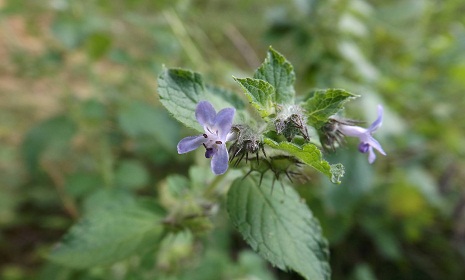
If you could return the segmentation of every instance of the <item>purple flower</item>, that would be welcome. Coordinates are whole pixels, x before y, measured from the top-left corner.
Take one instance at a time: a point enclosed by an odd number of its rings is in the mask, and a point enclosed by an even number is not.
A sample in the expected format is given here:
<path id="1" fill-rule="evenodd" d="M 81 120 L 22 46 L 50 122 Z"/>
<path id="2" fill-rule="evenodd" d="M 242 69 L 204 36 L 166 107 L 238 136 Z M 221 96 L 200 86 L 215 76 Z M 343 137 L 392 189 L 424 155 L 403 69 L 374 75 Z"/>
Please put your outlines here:
<path id="1" fill-rule="evenodd" d="M 207 158 L 211 158 L 211 168 L 213 172 L 218 175 L 225 173 L 228 167 L 229 156 L 226 147 L 227 136 L 231 129 L 233 119 L 235 112 L 235 108 L 226 108 L 221 110 L 217 114 L 211 103 L 207 101 L 202 101 L 197 104 L 195 115 L 198 122 L 203 126 L 205 133 L 197 136 L 190 136 L 183 139 L 177 144 L 177 150 L 180 155 L 196 149 L 202 144 L 206 149 L 205 156 Z"/>
<path id="2" fill-rule="evenodd" d="M 378 105 L 378 118 L 372 123 L 370 127 L 366 129 L 361 127 L 343 124 L 340 124 L 339 129 L 344 135 L 354 137 L 359 137 L 360 143 L 358 148 L 360 152 L 365 153 L 369 153 L 368 159 L 369 163 L 373 163 L 376 159 L 376 155 L 372 148 L 374 148 L 383 155 L 386 155 L 380 144 L 377 140 L 372 137 L 372 133 L 373 133 L 382 125 L 383 113 L 383 107 L 380 105 Z"/>

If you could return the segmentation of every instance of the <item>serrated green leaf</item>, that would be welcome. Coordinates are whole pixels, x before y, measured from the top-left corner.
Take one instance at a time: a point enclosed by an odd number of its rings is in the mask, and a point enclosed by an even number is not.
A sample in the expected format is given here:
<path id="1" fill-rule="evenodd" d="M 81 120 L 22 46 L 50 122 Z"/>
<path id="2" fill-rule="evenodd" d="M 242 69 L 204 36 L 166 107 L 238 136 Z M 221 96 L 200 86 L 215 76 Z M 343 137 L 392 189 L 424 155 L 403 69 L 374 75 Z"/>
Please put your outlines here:
<path id="1" fill-rule="evenodd" d="M 238 82 L 244 90 L 247 98 L 254 108 L 256 108 L 259 113 L 264 119 L 274 112 L 274 106 L 275 90 L 273 86 L 269 83 L 263 80 L 258 79 L 246 78 L 234 78 L 236 82 Z"/>
<path id="2" fill-rule="evenodd" d="M 158 91 L 161 102 L 172 115 L 179 121 L 185 125 L 201 132 L 203 132 L 203 130 L 195 118 L 195 111 L 198 101 L 207 100 L 205 92 L 205 86 L 200 74 L 190 71 L 182 69 L 164 69 L 158 79 Z"/>
<path id="3" fill-rule="evenodd" d="M 235 226 L 241 233 L 250 246 L 263 257 L 281 269 L 292 269 L 308 279 L 314 280 L 323 279 L 330 279 L 330 268 L 328 263 L 329 255 L 328 245 L 322 234 L 318 221 L 314 218 L 311 212 L 293 188 L 286 186 L 276 187 L 271 192 L 272 182 L 272 177 L 270 172 L 264 176 L 261 186 L 258 177 L 254 173 L 245 178 L 239 178 L 234 181 L 228 193 L 227 200 L 227 208 L 230 218 Z"/>
<path id="4" fill-rule="evenodd" d="M 331 165 L 323 159 L 321 151 L 314 145 L 309 143 L 304 145 L 301 147 L 293 143 L 289 142 L 282 142 L 278 143 L 269 138 L 265 138 L 264 143 L 272 148 L 277 149 L 284 151 L 297 158 L 307 165 L 311 166 L 324 174 L 330 178 L 331 182 L 336 183 L 340 183 L 340 179 L 344 174 L 344 169 L 343 165 L 339 163 Z"/>
<path id="5" fill-rule="evenodd" d="M 329 117 L 339 112 L 343 107 L 346 102 L 350 100 L 358 97 L 358 96 L 344 90 L 340 89 L 325 89 L 315 91 L 312 97 L 307 100 L 302 106 L 307 112 L 308 122 L 309 124 L 317 129 L 323 126 L 327 122 Z"/>
<path id="6" fill-rule="evenodd" d="M 156 213 L 143 206 L 127 194 L 122 195 L 109 192 L 97 193 L 97 197 L 91 199 L 86 205 L 86 210 L 83 219 L 72 227 L 59 244 L 50 252 L 49 259 L 64 266 L 75 268 L 87 268 L 102 265 L 108 265 L 133 255 L 155 247 L 162 233 L 161 217 Z"/>
<path id="7" fill-rule="evenodd" d="M 253 78 L 264 80 L 271 84 L 275 88 L 276 92 L 275 98 L 275 102 L 279 104 L 294 104 L 295 92 L 293 85 L 295 81 L 295 75 L 293 67 L 285 58 L 284 56 L 270 47 L 266 58 L 264 62 L 256 71 Z"/>

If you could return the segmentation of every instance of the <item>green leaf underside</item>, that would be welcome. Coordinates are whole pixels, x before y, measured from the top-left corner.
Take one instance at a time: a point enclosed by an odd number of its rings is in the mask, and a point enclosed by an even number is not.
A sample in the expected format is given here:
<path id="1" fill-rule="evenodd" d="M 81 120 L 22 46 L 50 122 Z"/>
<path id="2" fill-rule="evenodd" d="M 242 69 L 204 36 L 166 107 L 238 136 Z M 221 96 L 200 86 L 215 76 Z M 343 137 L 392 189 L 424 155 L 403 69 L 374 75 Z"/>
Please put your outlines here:
<path id="1" fill-rule="evenodd" d="M 254 108 L 256 108 L 259 113 L 263 118 L 267 117 L 274 112 L 274 106 L 275 90 L 273 86 L 267 82 L 263 80 L 248 78 L 234 78 L 242 87 L 247 98 Z"/>
<path id="2" fill-rule="evenodd" d="M 203 130 L 195 118 L 195 110 L 199 101 L 206 100 L 205 87 L 204 83 L 200 74 L 191 71 L 180 69 L 164 69 L 158 79 L 158 91 L 161 102 L 172 115 L 179 121 L 185 125 L 198 131 L 203 132 Z"/>
<path id="3" fill-rule="evenodd" d="M 49 256 L 49 259 L 64 266 L 75 268 L 87 268 L 102 265 L 109 265 L 115 262 L 126 258 L 135 254 L 144 252 L 149 248 L 155 247 L 162 233 L 161 218 L 156 214 L 138 204 L 135 200 L 122 196 L 118 196 L 103 194 L 98 198 L 100 205 L 88 209 L 82 220 L 73 226 L 64 237 L 61 242 L 54 248 Z"/>
<path id="4" fill-rule="evenodd" d="M 312 97 L 307 100 L 303 105 L 304 109 L 307 111 L 308 123 L 313 126 L 317 129 L 323 126 L 327 122 L 329 117 L 339 112 L 343 107 L 346 102 L 350 100 L 358 97 L 358 96 L 344 90 L 340 89 L 326 89 L 324 90 L 317 90 Z"/>
<path id="5" fill-rule="evenodd" d="M 265 138 L 264 143 L 272 148 L 284 151 L 297 158 L 307 165 L 311 166 L 324 174 L 330 178 L 331 182 L 336 183 L 340 183 L 340 179 L 344 173 L 344 168 L 341 164 L 337 164 L 331 165 L 323 159 L 321 151 L 313 144 L 306 144 L 301 147 L 293 143 L 289 142 L 282 142 L 278 143 L 269 138 Z"/>
<path id="6" fill-rule="evenodd" d="M 266 58 L 264 62 L 256 71 L 253 78 L 264 80 L 271 84 L 275 88 L 276 92 L 275 98 L 275 102 L 279 104 L 294 104 L 295 92 L 293 85 L 295 81 L 295 75 L 293 67 L 281 54 L 270 47 Z"/>
<path id="7" fill-rule="evenodd" d="M 323 279 L 330 279 L 330 268 L 328 263 L 329 255 L 328 245 L 322 234 L 318 221 L 314 218 L 311 212 L 293 188 L 284 186 L 285 192 L 281 186 L 277 186 L 271 191 L 272 179 L 271 173 L 267 173 L 259 187 L 259 177 L 252 174 L 245 178 L 236 179 L 229 190 L 227 200 L 227 208 L 230 218 L 235 226 L 240 232 L 249 245 L 263 257 L 281 269 L 292 269 L 308 279 L 314 280 Z"/>

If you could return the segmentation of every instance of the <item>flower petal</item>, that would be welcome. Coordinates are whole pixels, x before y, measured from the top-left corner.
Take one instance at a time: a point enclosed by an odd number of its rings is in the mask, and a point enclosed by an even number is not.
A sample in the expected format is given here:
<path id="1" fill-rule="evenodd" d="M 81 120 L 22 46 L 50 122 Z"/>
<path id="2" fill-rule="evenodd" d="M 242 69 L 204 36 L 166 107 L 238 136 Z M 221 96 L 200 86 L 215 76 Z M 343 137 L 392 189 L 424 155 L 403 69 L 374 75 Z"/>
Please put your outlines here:
<path id="1" fill-rule="evenodd" d="M 368 129 L 368 130 L 371 133 L 375 131 L 382 125 L 383 117 L 383 111 L 384 111 L 382 106 L 380 105 L 378 105 L 378 117 L 371 125 Z"/>
<path id="2" fill-rule="evenodd" d="M 235 112 L 235 108 L 225 108 L 220 111 L 219 111 L 214 120 L 213 125 L 213 129 L 214 131 L 218 131 L 218 136 L 221 140 L 225 142 L 228 134 L 231 130 L 231 128 Z"/>
<path id="3" fill-rule="evenodd" d="M 344 125 L 340 125 L 339 129 L 341 133 L 342 133 L 347 136 L 354 137 L 359 137 L 357 138 L 365 137 L 365 136 L 367 133 L 367 129 L 358 126 Z"/>
<path id="4" fill-rule="evenodd" d="M 178 153 L 181 154 L 189 152 L 198 148 L 198 147 L 209 140 L 202 135 L 198 135 L 200 136 L 191 136 L 184 138 L 178 143 L 177 148 Z"/>
<path id="5" fill-rule="evenodd" d="M 371 148 L 371 145 L 368 151 L 369 155 L 368 156 L 368 160 L 371 165 L 374 161 L 375 161 L 376 157 L 375 151 L 374 153 L 372 146 Z"/>
<path id="6" fill-rule="evenodd" d="M 213 125 L 216 114 L 216 112 L 211 103 L 207 101 L 203 101 L 199 102 L 196 108 L 195 115 L 198 122 L 203 126 L 209 125 Z"/>
<path id="7" fill-rule="evenodd" d="M 211 162 L 211 168 L 213 172 L 217 175 L 219 175 L 225 173 L 228 168 L 228 164 L 229 158 L 228 152 L 226 148 L 226 145 L 223 144 L 218 147 L 218 151 L 214 154 L 212 159 Z"/>
<path id="8" fill-rule="evenodd" d="M 368 136 L 367 141 L 368 144 L 372 147 L 379 151 L 381 154 L 386 155 L 386 154 L 380 144 L 376 139 L 371 136 Z"/>

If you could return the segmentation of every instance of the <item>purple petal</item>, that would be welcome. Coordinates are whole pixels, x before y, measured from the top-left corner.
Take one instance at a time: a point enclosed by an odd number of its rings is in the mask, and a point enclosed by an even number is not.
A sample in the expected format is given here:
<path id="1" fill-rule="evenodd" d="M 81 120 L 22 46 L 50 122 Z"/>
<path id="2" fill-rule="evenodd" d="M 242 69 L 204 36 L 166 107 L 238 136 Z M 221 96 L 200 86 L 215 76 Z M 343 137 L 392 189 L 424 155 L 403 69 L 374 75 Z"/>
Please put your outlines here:
<path id="1" fill-rule="evenodd" d="M 213 172 L 217 175 L 219 175 L 225 173 L 228 168 L 229 155 L 225 145 L 224 144 L 219 146 L 218 151 L 214 154 L 212 159 L 211 162 L 211 168 Z"/>
<path id="2" fill-rule="evenodd" d="M 214 123 L 215 115 L 216 117 L 216 112 L 212 105 L 212 104 L 207 101 L 203 101 L 199 102 L 196 108 L 195 115 L 197 120 L 202 126 L 211 125 Z"/>
<path id="3" fill-rule="evenodd" d="M 339 129 L 344 135 L 352 137 L 356 137 L 360 138 L 365 136 L 367 133 L 367 129 L 358 126 L 342 125 L 341 125 Z"/>
<path id="4" fill-rule="evenodd" d="M 378 105 L 378 117 L 371 125 L 368 129 L 370 132 L 374 132 L 375 131 L 382 125 L 383 115 L 383 111 L 384 111 L 382 106 L 380 105 Z"/>
<path id="5" fill-rule="evenodd" d="M 202 135 L 198 135 L 200 136 L 191 136 L 184 138 L 178 143 L 177 148 L 178 153 L 181 154 L 189 152 L 196 149 L 208 140 Z"/>
<path id="6" fill-rule="evenodd" d="M 359 147 L 358 145 L 358 150 L 362 153 L 367 153 L 371 146 L 368 143 L 364 142 L 360 142 Z"/>
<path id="7" fill-rule="evenodd" d="M 371 165 L 374 161 L 375 161 L 376 157 L 375 151 L 374 153 L 372 146 L 371 148 L 371 145 L 368 151 L 369 155 L 368 156 L 368 160 Z"/>
<path id="8" fill-rule="evenodd" d="M 369 136 L 367 140 L 368 140 L 367 143 L 372 147 L 379 151 L 381 154 L 386 155 L 386 154 L 382 148 L 379 142 L 371 136 Z"/>
<path id="9" fill-rule="evenodd" d="M 235 112 L 235 108 L 226 108 L 219 111 L 214 120 L 213 125 L 213 129 L 214 131 L 218 131 L 218 135 L 219 137 L 222 141 L 226 141 L 226 138 L 231 129 L 232 124 Z"/>
<path id="10" fill-rule="evenodd" d="M 205 157 L 207 158 L 211 158 L 217 151 L 218 150 L 212 147 L 210 148 L 206 148 Z"/>

